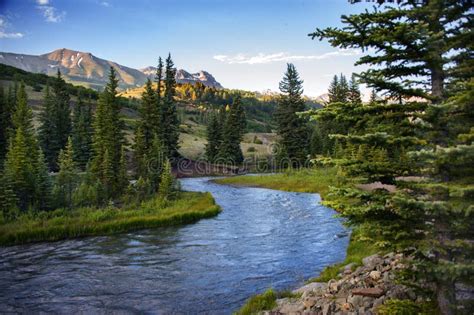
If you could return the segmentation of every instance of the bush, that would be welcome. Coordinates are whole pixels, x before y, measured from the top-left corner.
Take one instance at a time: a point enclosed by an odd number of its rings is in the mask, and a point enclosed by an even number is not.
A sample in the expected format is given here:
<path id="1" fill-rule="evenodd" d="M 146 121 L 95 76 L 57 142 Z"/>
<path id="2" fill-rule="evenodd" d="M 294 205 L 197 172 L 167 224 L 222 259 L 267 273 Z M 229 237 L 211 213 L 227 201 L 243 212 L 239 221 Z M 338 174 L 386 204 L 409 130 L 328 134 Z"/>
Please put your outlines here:
<path id="1" fill-rule="evenodd" d="M 256 152 L 256 151 L 255 147 L 249 147 L 247 150 L 247 152 Z"/>

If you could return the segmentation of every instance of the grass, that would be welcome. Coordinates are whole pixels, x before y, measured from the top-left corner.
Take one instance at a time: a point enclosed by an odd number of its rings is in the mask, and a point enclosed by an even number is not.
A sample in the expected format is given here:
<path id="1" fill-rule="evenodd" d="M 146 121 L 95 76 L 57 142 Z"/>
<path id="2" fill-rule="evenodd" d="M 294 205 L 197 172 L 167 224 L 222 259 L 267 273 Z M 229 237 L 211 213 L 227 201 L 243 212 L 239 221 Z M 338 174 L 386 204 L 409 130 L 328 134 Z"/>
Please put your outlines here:
<path id="1" fill-rule="evenodd" d="M 105 235 L 143 229 L 192 223 L 204 218 L 212 217 L 220 213 L 220 207 L 215 202 L 210 193 L 182 192 L 177 200 L 166 202 L 158 198 L 153 199 L 143 202 L 137 206 L 126 206 L 120 209 L 110 207 L 98 209 L 94 208 L 83 208 L 71 210 L 59 209 L 54 211 L 29 214 L 23 214 L 14 221 L 0 222 L 0 245 L 10 245 L 44 241 L 50 241 L 96 235 Z"/>
<path id="2" fill-rule="evenodd" d="M 243 186 L 260 187 L 295 192 L 319 193 L 323 199 L 327 196 L 330 186 L 336 186 L 342 181 L 337 175 L 337 170 L 334 168 L 313 168 L 294 171 L 290 171 L 271 175 L 241 176 L 229 177 L 216 180 L 216 183 Z"/>
<path id="3" fill-rule="evenodd" d="M 285 291 L 277 292 L 272 289 L 269 289 L 263 293 L 255 295 L 248 299 L 244 305 L 234 315 L 247 315 L 256 314 L 264 310 L 270 310 L 277 306 L 276 300 L 284 298 L 297 298 L 301 296 L 301 294 L 295 294 L 290 291 Z"/>

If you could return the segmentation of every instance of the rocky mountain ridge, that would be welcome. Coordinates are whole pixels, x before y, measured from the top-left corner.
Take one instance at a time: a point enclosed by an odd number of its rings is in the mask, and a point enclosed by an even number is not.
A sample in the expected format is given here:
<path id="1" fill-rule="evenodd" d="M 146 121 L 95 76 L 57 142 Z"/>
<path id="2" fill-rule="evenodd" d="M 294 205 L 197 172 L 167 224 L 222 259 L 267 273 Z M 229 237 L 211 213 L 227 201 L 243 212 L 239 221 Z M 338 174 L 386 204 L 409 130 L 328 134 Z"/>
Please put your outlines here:
<path id="1" fill-rule="evenodd" d="M 59 69 L 68 82 L 88 86 L 92 88 L 99 89 L 103 88 L 108 80 L 109 67 L 113 67 L 116 70 L 120 88 L 138 87 L 143 85 L 148 78 L 154 79 L 156 67 L 148 67 L 140 70 L 124 66 L 112 61 L 99 58 L 88 52 L 84 52 L 62 48 L 49 53 L 38 55 L 31 55 L 0 52 L 0 63 L 15 67 L 26 71 L 51 75 L 55 75 Z M 181 69 L 176 72 L 176 79 L 178 83 L 193 83 L 200 82 L 207 86 L 222 88 L 221 84 L 210 74 L 206 71 L 202 71 L 193 74 Z"/>

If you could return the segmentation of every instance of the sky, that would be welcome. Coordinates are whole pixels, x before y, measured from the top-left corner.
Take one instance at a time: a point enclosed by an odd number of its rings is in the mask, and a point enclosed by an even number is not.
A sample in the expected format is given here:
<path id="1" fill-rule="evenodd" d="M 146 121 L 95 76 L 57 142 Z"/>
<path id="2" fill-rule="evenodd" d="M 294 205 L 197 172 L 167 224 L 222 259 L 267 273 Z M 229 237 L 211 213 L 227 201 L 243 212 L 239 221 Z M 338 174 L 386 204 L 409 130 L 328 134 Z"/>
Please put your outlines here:
<path id="1" fill-rule="evenodd" d="M 304 82 L 304 94 L 314 97 L 325 93 L 334 74 L 343 73 L 347 76 L 365 69 L 353 65 L 361 55 L 358 50 L 341 50 L 324 41 L 312 40 L 306 35 L 318 28 L 341 25 L 339 16 L 362 11 L 373 4 L 362 3 L 350 5 L 347 0 L 39 0 L 0 0 L 0 51 L 36 55 L 50 52 L 59 48 L 90 52 L 100 58 L 111 60 L 128 67 L 141 68 L 156 64 L 158 56 L 165 56 L 170 52 L 177 67 L 192 72 L 203 70 L 210 72 L 224 87 L 257 91 L 270 90 L 277 91 L 288 62 L 294 63 Z"/>

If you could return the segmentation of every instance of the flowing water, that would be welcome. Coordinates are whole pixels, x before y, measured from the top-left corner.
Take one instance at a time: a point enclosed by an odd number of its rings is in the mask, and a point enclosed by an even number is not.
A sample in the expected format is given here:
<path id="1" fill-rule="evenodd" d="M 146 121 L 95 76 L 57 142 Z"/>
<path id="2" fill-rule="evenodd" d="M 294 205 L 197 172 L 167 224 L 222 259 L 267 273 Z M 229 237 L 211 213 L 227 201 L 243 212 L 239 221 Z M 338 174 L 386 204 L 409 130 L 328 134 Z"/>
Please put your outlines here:
<path id="1" fill-rule="evenodd" d="M 343 259 L 348 242 L 348 232 L 342 225 L 341 219 L 335 218 L 335 211 L 319 204 L 320 199 L 317 194 L 292 193 L 258 188 L 239 188 L 215 184 L 207 178 L 191 178 L 181 180 L 183 189 L 193 191 L 210 191 L 223 210 L 217 217 L 203 220 L 187 226 L 155 229 L 103 237 L 91 237 L 74 240 L 0 248 L 0 313 L 10 312 L 45 313 L 81 313 L 222 314 L 229 314 L 239 308 L 247 298 L 268 288 L 283 289 L 293 288 L 303 283 L 305 279 L 314 276 L 326 266 Z"/>

